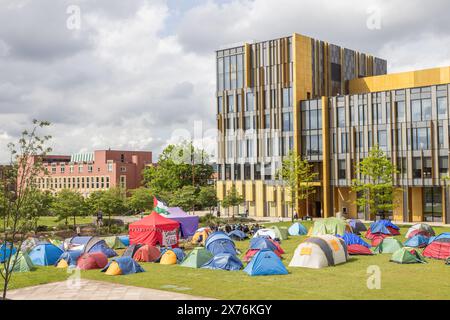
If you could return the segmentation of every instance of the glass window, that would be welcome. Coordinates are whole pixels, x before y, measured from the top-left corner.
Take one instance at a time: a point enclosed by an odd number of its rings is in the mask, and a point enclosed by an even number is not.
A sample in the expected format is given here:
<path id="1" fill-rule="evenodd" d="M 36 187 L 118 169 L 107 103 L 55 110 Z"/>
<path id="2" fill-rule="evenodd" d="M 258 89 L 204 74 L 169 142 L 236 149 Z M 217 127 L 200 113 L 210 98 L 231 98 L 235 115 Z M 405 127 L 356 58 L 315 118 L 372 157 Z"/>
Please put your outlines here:
<path id="1" fill-rule="evenodd" d="M 269 129 L 270 127 L 270 114 L 265 114 L 264 118 L 265 122 L 265 129 Z"/>
<path id="2" fill-rule="evenodd" d="M 290 94 L 290 88 L 283 88 L 282 93 L 283 91 L 283 107 L 288 107 L 292 106 Z"/>
<path id="3" fill-rule="evenodd" d="M 251 123 L 250 118 L 251 117 L 248 116 L 244 117 L 244 130 L 250 130 L 251 128 Z"/>
<path id="4" fill-rule="evenodd" d="M 439 126 L 438 129 L 438 140 L 439 148 L 442 149 L 444 148 L 444 128 L 443 126 Z"/>
<path id="5" fill-rule="evenodd" d="M 421 101 L 419 100 L 412 100 L 411 103 L 411 109 L 412 117 L 412 121 L 420 121 L 422 120 L 421 113 Z"/>
<path id="6" fill-rule="evenodd" d="M 412 160 L 412 164 L 413 178 L 419 179 L 422 178 L 422 161 L 420 157 L 414 157 Z"/>
<path id="7" fill-rule="evenodd" d="M 426 187 L 423 189 L 424 195 L 424 220 L 428 222 L 442 222 L 442 214 L 443 210 L 442 201 L 442 189 L 439 187 Z"/>
<path id="8" fill-rule="evenodd" d="M 358 107 L 358 111 L 359 125 L 364 125 L 365 121 L 364 105 L 359 105 Z"/>
<path id="9" fill-rule="evenodd" d="M 253 111 L 254 109 L 254 97 L 253 93 L 249 92 L 246 95 L 246 111 Z"/>
<path id="10" fill-rule="evenodd" d="M 396 113 L 397 121 L 400 122 L 404 122 L 405 120 L 405 102 L 403 101 L 399 101 L 395 104 L 397 104 Z"/>
<path id="11" fill-rule="evenodd" d="M 444 177 L 448 175 L 448 157 L 446 156 L 443 156 L 439 157 L 439 169 L 440 177 Z"/>
<path id="12" fill-rule="evenodd" d="M 345 127 L 345 108 L 343 107 L 338 107 L 337 110 L 337 115 L 338 127 Z"/>
<path id="13" fill-rule="evenodd" d="M 346 164 L 345 160 L 338 160 L 338 179 L 346 179 Z"/>
<path id="14" fill-rule="evenodd" d="M 447 97 L 440 97 L 438 98 L 437 99 L 438 117 L 440 120 L 448 118 L 447 117 Z"/>
<path id="15" fill-rule="evenodd" d="M 422 120 L 429 120 L 431 119 L 432 111 L 432 104 L 431 99 L 422 99 Z"/>
<path id="16" fill-rule="evenodd" d="M 318 129 L 318 110 L 311 110 L 310 113 L 310 122 L 311 124 L 310 129 Z"/>
<path id="17" fill-rule="evenodd" d="M 224 97 L 220 96 L 218 98 L 218 113 L 222 113 L 223 109 L 223 98 Z"/>
<path id="18" fill-rule="evenodd" d="M 379 130 L 378 133 L 378 144 L 381 150 L 386 151 L 387 149 L 387 131 L 385 130 Z"/>
<path id="19" fill-rule="evenodd" d="M 347 145 L 347 135 L 348 137 L 347 133 L 341 133 L 341 153 L 346 153 L 348 152 Z"/>
<path id="20" fill-rule="evenodd" d="M 431 178 L 432 176 L 432 161 L 431 157 L 424 157 L 423 160 L 424 165 L 423 166 L 423 177 L 426 178 Z"/>
<path id="21" fill-rule="evenodd" d="M 292 117 L 292 113 L 290 112 L 284 112 L 283 115 L 283 131 L 291 131 L 293 130 Z"/>

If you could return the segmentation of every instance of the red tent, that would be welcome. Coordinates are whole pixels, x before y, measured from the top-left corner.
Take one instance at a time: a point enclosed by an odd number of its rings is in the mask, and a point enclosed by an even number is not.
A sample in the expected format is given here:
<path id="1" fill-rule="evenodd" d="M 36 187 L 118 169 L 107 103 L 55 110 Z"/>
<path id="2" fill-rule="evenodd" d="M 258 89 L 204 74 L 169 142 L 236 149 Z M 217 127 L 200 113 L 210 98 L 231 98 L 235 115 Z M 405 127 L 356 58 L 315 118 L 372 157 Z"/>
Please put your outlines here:
<path id="1" fill-rule="evenodd" d="M 153 246 L 158 245 L 163 246 L 178 247 L 179 231 L 180 226 L 179 222 L 166 218 L 153 211 L 152 213 L 144 218 L 129 225 L 129 232 L 130 244 L 145 244 Z"/>
<path id="2" fill-rule="evenodd" d="M 108 263 L 108 259 L 106 255 L 104 253 L 100 252 L 95 252 L 91 253 L 85 253 L 81 255 L 77 261 L 77 267 L 82 270 L 100 269 L 104 268 L 107 264 Z"/>

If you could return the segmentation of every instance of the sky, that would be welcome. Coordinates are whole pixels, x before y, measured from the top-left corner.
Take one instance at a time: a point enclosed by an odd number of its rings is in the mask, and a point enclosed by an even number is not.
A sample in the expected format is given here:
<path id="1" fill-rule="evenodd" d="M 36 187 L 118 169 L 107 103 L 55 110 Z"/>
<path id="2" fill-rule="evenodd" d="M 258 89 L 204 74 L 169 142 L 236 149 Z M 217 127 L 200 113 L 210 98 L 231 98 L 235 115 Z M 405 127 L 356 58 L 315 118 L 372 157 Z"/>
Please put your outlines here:
<path id="1" fill-rule="evenodd" d="M 152 150 L 155 158 L 169 142 L 192 138 L 206 149 L 214 145 L 215 111 L 215 50 L 227 45 L 247 41 L 260 41 L 290 35 L 295 32 L 371 54 L 388 60 L 388 73 L 450 65 L 450 26 L 447 20 L 450 2 L 445 0 L 377 0 L 347 0 L 343 1 L 313 0 L 89 0 L 0 0 L 0 164 L 8 161 L 7 143 L 16 141 L 23 130 L 30 127 L 32 119 L 49 120 L 53 125 L 44 133 L 52 135 L 51 145 L 54 154 L 67 154 L 104 149 Z"/>

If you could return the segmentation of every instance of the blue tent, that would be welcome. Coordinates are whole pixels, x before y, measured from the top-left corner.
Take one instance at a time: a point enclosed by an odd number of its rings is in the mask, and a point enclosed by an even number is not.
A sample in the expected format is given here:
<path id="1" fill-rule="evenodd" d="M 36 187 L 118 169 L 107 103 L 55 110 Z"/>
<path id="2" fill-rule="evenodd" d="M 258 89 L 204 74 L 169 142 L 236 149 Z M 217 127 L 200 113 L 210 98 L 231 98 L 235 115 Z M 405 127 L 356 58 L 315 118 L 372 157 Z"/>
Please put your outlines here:
<path id="1" fill-rule="evenodd" d="M 380 224 L 386 227 L 390 227 L 396 230 L 399 230 L 399 227 L 394 224 L 389 220 L 383 219 L 384 220 L 379 220 L 375 222 L 374 221 L 371 225 L 371 229 L 372 227 L 372 225 L 376 224 Z"/>
<path id="2" fill-rule="evenodd" d="M 65 251 L 67 252 L 63 252 L 58 259 L 55 264 L 58 264 L 61 260 L 65 260 L 69 266 L 76 266 L 78 258 L 82 255 L 82 251 Z"/>
<path id="3" fill-rule="evenodd" d="M 243 240 L 248 237 L 247 236 L 243 231 L 239 230 L 236 229 L 227 234 L 230 238 L 238 240 Z"/>
<path id="4" fill-rule="evenodd" d="M 227 253 L 222 253 L 215 255 L 211 260 L 204 264 L 201 268 L 212 269 L 219 269 L 231 271 L 236 271 L 242 269 L 243 265 L 242 263 L 235 255 Z"/>
<path id="5" fill-rule="evenodd" d="M 136 261 L 129 257 L 117 257 L 117 258 L 110 259 L 112 260 L 101 270 L 101 272 L 105 272 L 109 267 L 112 262 L 116 262 L 118 264 L 121 271 L 122 275 L 125 275 L 135 273 L 145 272 L 145 271 Z"/>
<path id="6" fill-rule="evenodd" d="M 420 234 L 417 235 L 416 235 L 404 242 L 404 246 L 409 247 L 416 247 L 416 248 L 428 246 L 429 238 L 424 236 Z"/>
<path id="7" fill-rule="evenodd" d="M 347 246 L 350 245 L 356 244 L 364 246 L 370 249 L 371 245 L 367 243 L 357 235 L 355 234 L 346 232 L 343 236 L 337 235 L 339 237 L 342 239 L 343 239 Z"/>
<path id="8" fill-rule="evenodd" d="M 243 270 L 251 276 L 268 275 L 284 275 L 289 273 L 286 268 L 281 261 L 281 260 L 273 251 L 266 249 L 257 252 L 250 262 Z"/>
<path id="9" fill-rule="evenodd" d="M 228 235 L 223 232 L 219 231 L 210 235 L 206 240 L 205 244 L 205 248 L 209 251 L 214 255 L 220 254 L 223 253 L 228 253 L 234 255 L 238 254 L 237 253 L 234 243 Z"/>
<path id="10" fill-rule="evenodd" d="M 276 251 L 277 249 L 276 245 L 266 237 L 254 237 L 256 238 L 252 238 L 250 242 L 250 249 L 260 250 L 264 249 L 268 249 L 272 251 Z"/>
<path id="11" fill-rule="evenodd" d="M 355 234 L 359 234 L 362 232 L 367 231 L 367 229 L 365 225 L 359 220 L 355 219 L 351 219 L 349 222 L 349 224 L 352 228 L 353 232 L 357 233 Z"/>
<path id="12" fill-rule="evenodd" d="M 34 265 L 43 266 L 55 265 L 59 258 L 63 253 L 61 249 L 54 245 L 50 243 L 42 243 L 33 248 L 29 254 L 29 256 Z"/>
<path id="13" fill-rule="evenodd" d="M 130 245 L 129 236 L 130 235 L 122 235 L 124 236 L 119 236 L 119 240 L 126 246 L 128 247 Z"/>
<path id="14" fill-rule="evenodd" d="M 105 240 L 101 239 L 97 237 L 85 236 L 78 237 L 74 237 L 66 240 L 64 244 L 64 249 L 67 251 L 80 250 L 84 253 L 103 252 L 108 258 L 112 257 L 117 256 L 117 253 L 106 244 Z"/>
<path id="15" fill-rule="evenodd" d="M 381 220 L 379 221 L 373 222 L 370 226 L 370 233 L 374 234 L 375 233 L 380 233 L 388 235 L 391 235 L 391 233 L 387 228 L 387 226 L 381 221 L 387 221 L 385 220 Z"/>
<path id="16" fill-rule="evenodd" d="M 448 233 L 442 233 L 437 236 L 430 237 L 428 243 L 429 244 L 430 244 L 435 241 L 439 241 L 439 240 L 443 242 L 450 242 L 450 232 L 446 232 Z"/>
<path id="17" fill-rule="evenodd" d="M 289 227 L 288 231 L 289 235 L 294 236 L 302 235 L 306 235 L 308 232 L 306 228 L 300 223 L 297 222 L 295 223 Z"/>
<path id="18" fill-rule="evenodd" d="M 4 263 L 10 256 L 15 254 L 17 251 L 17 249 L 13 246 L 11 251 L 11 244 L 9 243 L 5 244 L 3 244 L 0 248 L 0 263 Z M 12 262 L 12 259 L 11 260 Z"/>

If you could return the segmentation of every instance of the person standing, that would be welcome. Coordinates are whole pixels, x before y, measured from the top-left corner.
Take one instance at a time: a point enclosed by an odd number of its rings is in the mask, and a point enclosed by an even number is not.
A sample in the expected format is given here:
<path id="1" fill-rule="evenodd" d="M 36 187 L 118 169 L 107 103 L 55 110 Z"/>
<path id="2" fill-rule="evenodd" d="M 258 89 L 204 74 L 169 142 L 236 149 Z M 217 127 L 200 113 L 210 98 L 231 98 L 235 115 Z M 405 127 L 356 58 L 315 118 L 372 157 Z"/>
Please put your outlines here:
<path id="1" fill-rule="evenodd" d="M 102 226 L 103 224 L 103 214 L 101 210 L 100 209 L 97 213 L 97 226 Z"/>

